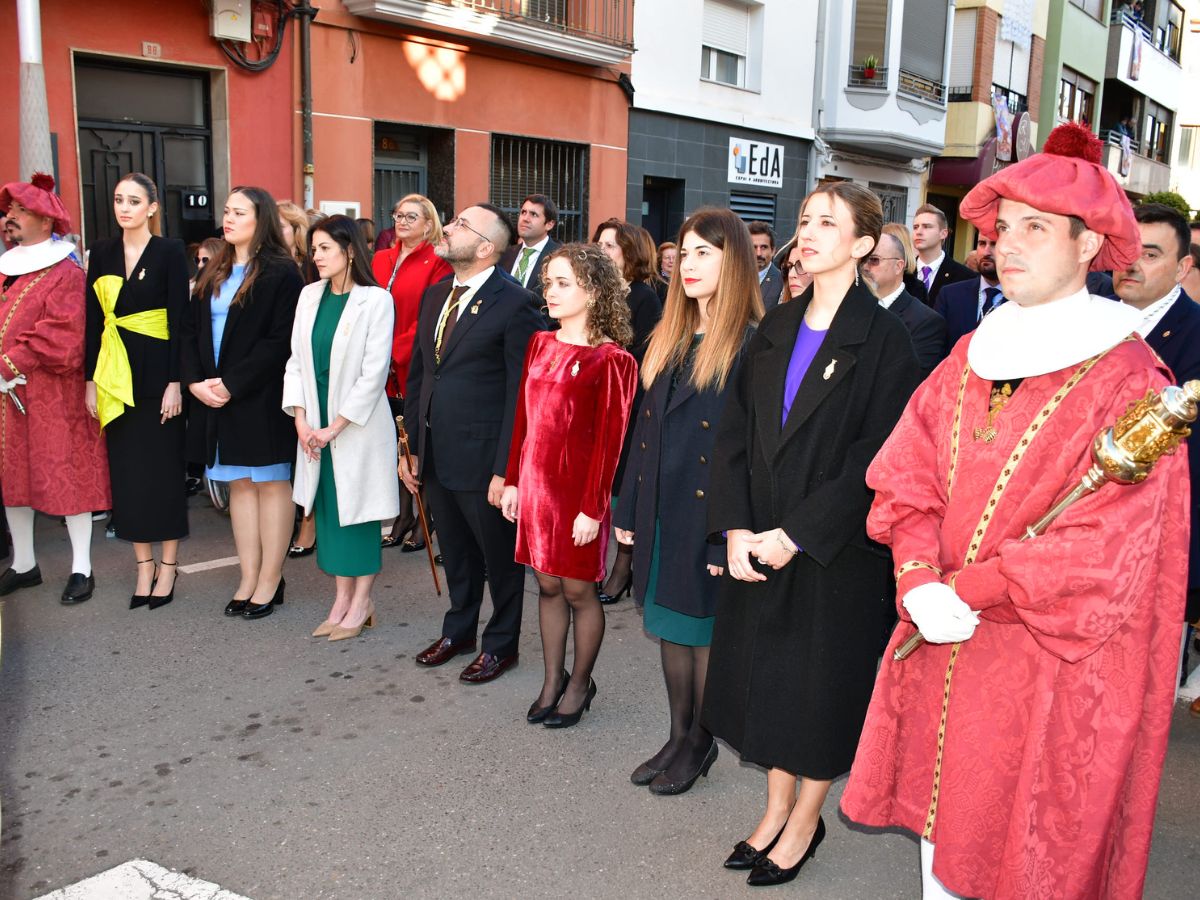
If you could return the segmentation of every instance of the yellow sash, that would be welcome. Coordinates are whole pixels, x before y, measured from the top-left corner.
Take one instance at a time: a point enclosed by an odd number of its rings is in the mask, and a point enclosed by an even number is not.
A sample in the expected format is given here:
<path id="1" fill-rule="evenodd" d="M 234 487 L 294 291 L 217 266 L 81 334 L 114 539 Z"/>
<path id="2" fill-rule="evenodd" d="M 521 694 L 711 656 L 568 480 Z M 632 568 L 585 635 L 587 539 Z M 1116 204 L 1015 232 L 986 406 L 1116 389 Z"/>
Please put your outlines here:
<path id="1" fill-rule="evenodd" d="M 119 317 L 114 314 L 117 298 L 124 281 L 119 275 L 105 275 L 95 280 L 94 289 L 104 314 L 104 322 L 100 348 L 93 378 L 97 388 L 97 407 L 101 428 L 122 414 L 126 406 L 133 406 L 132 375 L 127 352 L 117 327 L 160 340 L 167 340 L 169 336 L 167 312 L 165 308 L 150 310 Z"/>

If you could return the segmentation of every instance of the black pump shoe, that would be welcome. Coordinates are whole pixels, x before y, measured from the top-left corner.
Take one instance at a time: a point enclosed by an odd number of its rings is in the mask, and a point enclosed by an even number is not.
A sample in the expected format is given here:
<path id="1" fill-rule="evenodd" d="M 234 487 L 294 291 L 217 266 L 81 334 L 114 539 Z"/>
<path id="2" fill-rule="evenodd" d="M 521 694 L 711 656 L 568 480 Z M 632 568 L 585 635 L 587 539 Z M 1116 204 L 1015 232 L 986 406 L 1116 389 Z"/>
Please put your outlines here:
<path id="1" fill-rule="evenodd" d="M 285 582 L 282 577 L 275 593 L 270 602 L 263 604 L 258 604 L 248 601 L 244 611 L 241 616 L 246 619 L 260 619 L 272 614 L 275 606 L 283 603 L 284 597 Z"/>
<path id="2" fill-rule="evenodd" d="M 173 579 L 171 591 L 167 595 L 157 596 L 152 594 L 147 597 L 148 606 L 149 610 L 156 610 L 172 602 L 174 598 L 175 589 L 177 581 L 177 573 Z M 169 563 L 164 561 L 161 565 L 176 567 L 178 563 Z"/>
<path id="3" fill-rule="evenodd" d="M 233 598 L 227 605 L 224 610 L 225 616 L 241 616 L 246 609 L 250 601 L 249 598 L 245 599 L 241 599 Z"/>
<path id="4" fill-rule="evenodd" d="M 131 594 L 129 608 L 131 610 L 150 604 L 150 594 L 135 594 Z M 153 565 L 155 561 L 153 558 L 149 560 L 137 560 L 137 565 L 149 564 Z M 156 580 L 157 572 L 152 577 L 152 590 L 154 581 Z"/>
<path id="5" fill-rule="evenodd" d="M 632 583 L 632 574 L 629 579 L 622 588 L 612 595 L 605 593 L 601 590 L 598 595 L 599 600 L 602 605 L 609 605 L 617 603 L 624 597 L 631 593 Z"/>
<path id="6" fill-rule="evenodd" d="M 749 870 L 754 868 L 761 860 L 765 859 L 776 844 L 782 834 L 782 828 L 764 849 L 758 850 L 746 841 L 740 841 L 735 847 L 733 851 L 723 864 L 725 868 L 733 870 Z"/>
<path id="7" fill-rule="evenodd" d="M 582 706 L 575 713 L 560 713 L 556 707 L 541 723 L 547 728 L 565 728 L 575 726 L 581 719 L 583 712 L 590 709 L 590 704 L 596 695 L 597 687 L 594 680 L 590 680 L 588 689 Z"/>
<path id="8" fill-rule="evenodd" d="M 751 886 L 772 886 L 782 884 L 794 880 L 803 866 L 809 859 L 814 857 L 816 850 L 825 837 L 826 831 L 823 818 L 819 817 L 818 824 L 808 847 L 798 862 L 793 866 L 787 869 L 783 869 L 773 862 L 768 856 L 764 855 L 751 871 L 747 879 L 747 884 Z"/>
<path id="9" fill-rule="evenodd" d="M 660 795 L 675 795 L 684 793 L 691 789 L 697 779 L 702 776 L 707 777 L 708 772 L 718 756 L 718 748 L 715 740 L 714 740 L 697 770 L 688 777 L 680 781 L 673 781 L 669 780 L 665 771 L 653 779 L 648 786 L 650 792 Z"/>
<path id="10" fill-rule="evenodd" d="M 568 673 L 564 670 L 562 673 L 561 687 L 552 703 L 546 706 L 537 706 L 536 699 L 527 712 L 526 719 L 528 723 L 533 724 L 542 723 L 547 717 L 557 706 L 564 694 L 570 677 Z"/>

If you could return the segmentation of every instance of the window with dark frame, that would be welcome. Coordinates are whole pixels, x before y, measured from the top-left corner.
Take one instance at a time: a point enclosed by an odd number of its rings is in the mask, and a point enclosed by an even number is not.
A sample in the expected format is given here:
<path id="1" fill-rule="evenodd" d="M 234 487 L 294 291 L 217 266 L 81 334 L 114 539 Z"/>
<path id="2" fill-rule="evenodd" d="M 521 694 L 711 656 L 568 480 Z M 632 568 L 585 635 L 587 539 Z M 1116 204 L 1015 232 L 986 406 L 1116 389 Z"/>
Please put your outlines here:
<path id="1" fill-rule="evenodd" d="M 587 201 L 589 190 L 589 146 L 508 135 L 493 134 L 492 139 L 490 196 L 492 202 L 515 220 L 523 200 L 529 194 L 540 193 L 550 197 L 558 207 L 560 218 L 552 236 L 563 242 L 588 240 Z"/>
<path id="2" fill-rule="evenodd" d="M 1097 84 L 1085 76 L 1066 67 L 1063 67 L 1060 83 L 1058 113 L 1059 120 L 1076 122 L 1090 126 L 1093 121 L 1095 95 Z"/>
<path id="3" fill-rule="evenodd" d="M 1171 111 L 1148 99 L 1145 104 L 1144 119 L 1144 133 L 1141 148 L 1142 155 L 1151 159 L 1165 164 L 1169 162 L 1169 152 L 1170 136 L 1173 123 L 1173 115 Z"/>
<path id="4" fill-rule="evenodd" d="M 1103 7 L 1103 0 L 1070 0 L 1071 4 L 1081 9 L 1089 15 L 1097 20 L 1101 19 Z"/>

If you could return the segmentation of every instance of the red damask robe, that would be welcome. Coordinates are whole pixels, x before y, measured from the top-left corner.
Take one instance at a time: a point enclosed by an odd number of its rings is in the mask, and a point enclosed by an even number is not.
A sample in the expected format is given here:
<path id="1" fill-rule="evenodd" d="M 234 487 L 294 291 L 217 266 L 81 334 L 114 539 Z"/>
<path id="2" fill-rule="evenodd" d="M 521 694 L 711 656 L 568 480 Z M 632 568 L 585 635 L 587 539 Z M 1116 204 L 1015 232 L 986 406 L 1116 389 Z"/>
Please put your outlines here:
<path id="1" fill-rule="evenodd" d="M 924 645 L 905 661 L 893 662 L 892 651 L 915 631 L 906 613 L 889 642 L 842 805 L 849 818 L 871 826 L 900 826 L 935 843 L 934 872 L 946 888 L 966 896 L 988 898 L 1140 898 L 1175 688 L 1188 559 L 1188 471 L 1183 452 L 1162 459 L 1148 481 L 1136 486 L 1107 485 L 1071 506 L 1039 537 L 1022 543 L 1016 539 L 1079 481 L 1089 465 L 1093 434 L 1116 421 L 1129 403 L 1169 383 L 1170 375 L 1140 338 L 1118 344 L 1078 378 L 1079 366 L 1023 380 L 995 422 L 995 441 L 976 440 L 974 430 L 986 427 L 991 383 L 966 370 L 966 340 L 921 387 L 867 473 L 877 494 L 867 527 L 872 537 L 891 546 L 900 579 L 897 595 L 940 577 L 932 568 L 904 566 L 913 561 L 935 567 L 982 619 L 972 638 L 958 645 Z"/>
<path id="2" fill-rule="evenodd" d="M 56 516 L 108 509 L 111 503 L 107 458 L 97 422 L 88 415 L 84 402 L 84 379 L 85 276 L 79 266 L 68 258 L 40 271 L 18 276 L 0 298 L 0 375 L 9 381 L 23 374 L 28 382 L 15 389 L 27 412 L 22 416 L 7 395 L 0 395 L 0 488 L 5 506 L 28 507 Z"/>

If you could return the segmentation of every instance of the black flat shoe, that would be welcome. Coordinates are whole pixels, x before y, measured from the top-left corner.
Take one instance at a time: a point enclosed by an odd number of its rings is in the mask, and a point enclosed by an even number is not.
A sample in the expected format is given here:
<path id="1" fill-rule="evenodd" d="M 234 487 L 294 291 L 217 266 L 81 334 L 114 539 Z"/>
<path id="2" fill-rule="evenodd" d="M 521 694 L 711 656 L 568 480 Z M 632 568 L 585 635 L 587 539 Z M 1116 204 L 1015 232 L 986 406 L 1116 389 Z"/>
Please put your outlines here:
<path id="1" fill-rule="evenodd" d="M 22 588 L 34 586 L 42 584 L 42 576 L 39 568 L 36 564 L 33 568 L 21 573 L 16 572 L 9 566 L 0 576 L 0 596 L 4 596 Z"/>
<path id="2" fill-rule="evenodd" d="M 174 598 L 175 589 L 177 580 L 177 573 L 173 579 L 171 591 L 167 595 L 157 596 L 153 594 L 147 597 L 148 605 L 149 610 L 156 610 L 172 602 Z M 161 565 L 176 567 L 178 563 L 169 563 L 164 561 Z"/>
<path id="3" fill-rule="evenodd" d="M 564 694 L 569 680 L 569 674 L 564 670 L 562 673 L 562 686 L 553 702 L 546 706 L 538 707 L 536 701 L 529 709 L 526 717 L 527 723 L 534 724 L 542 723 L 546 718 L 557 706 Z"/>
<path id="4" fill-rule="evenodd" d="M 274 595 L 269 603 L 259 604 L 248 601 L 242 617 L 246 619 L 260 619 L 272 614 L 276 605 L 282 605 L 284 598 L 285 580 L 281 578 Z"/>
<path id="5" fill-rule="evenodd" d="M 401 553 L 408 553 L 423 551 L 426 547 L 426 544 L 424 540 L 419 540 L 407 539 L 401 543 Z"/>
<path id="6" fill-rule="evenodd" d="M 224 609 L 225 616 L 241 616 L 250 602 L 249 598 L 240 600 L 234 597 Z"/>
<path id="7" fill-rule="evenodd" d="M 601 591 L 598 596 L 601 604 L 605 605 L 609 605 L 617 603 L 625 596 L 631 594 L 632 582 L 632 575 L 624 586 L 613 595 L 610 595 Z"/>
<path id="8" fill-rule="evenodd" d="M 764 848 L 760 850 L 755 848 L 746 841 L 740 841 L 735 847 L 733 851 L 723 864 L 725 868 L 733 870 L 750 870 L 762 860 L 766 858 L 770 852 L 775 846 L 782 834 L 782 827 L 772 841 Z"/>
<path id="9" fill-rule="evenodd" d="M 590 709 L 590 704 L 596 695 L 597 687 L 595 681 L 590 679 L 588 691 L 585 696 L 584 702 L 580 709 L 573 713 L 560 713 L 556 706 L 554 710 L 546 716 L 542 723 L 544 727 L 554 729 L 572 727 L 579 723 L 583 712 Z"/>
<path id="10" fill-rule="evenodd" d="M 786 883 L 796 878 L 801 868 L 809 859 L 814 857 L 816 850 L 825 837 L 826 830 L 823 822 L 823 818 L 819 817 L 817 827 L 806 851 L 795 865 L 787 869 L 782 869 L 768 857 L 764 855 L 751 871 L 747 879 L 747 884 L 751 886 L 772 886 Z"/>
<path id="11" fill-rule="evenodd" d="M 131 595 L 129 607 L 132 610 L 147 605 L 150 601 L 150 594 L 143 595 L 135 593 Z M 155 561 L 153 558 L 149 560 L 140 560 L 136 561 L 137 565 L 149 564 L 153 565 Z M 152 577 L 152 590 L 153 584 L 157 577 L 157 570 Z"/>
<path id="12" fill-rule="evenodd" d="M 60 599 L 64 605 L 73 605 L 84 602 L 90 599 L 94 593 L 95 583 L 94 575 L 90 574 L 86 576 L 80 573 L 72 573 L 64 589 Z"/>
<path id="13" fill-rule="evenodd" d="M 696 780 L 702 776 L 707 777 L 708 772 L 718 756 L 717 743 L 713 741 L 698 769 L 688 777 L 682 780 L 676 781 L 669 780 L 665 771 L 651 781 L 648 787 L 650 792 L 660 795 L 675 795 L 684 793 L 691 789 Z"/>
<path id="14" fill-rule="evenodd" d="M 316 544 L 315 539 L 313 544 L 307 547 L 302 546 L 298 544 L 294 544 L 290 546 L 287 552 L 288 557 L 293 559 L 307 557 L 315 552 Z"/>

